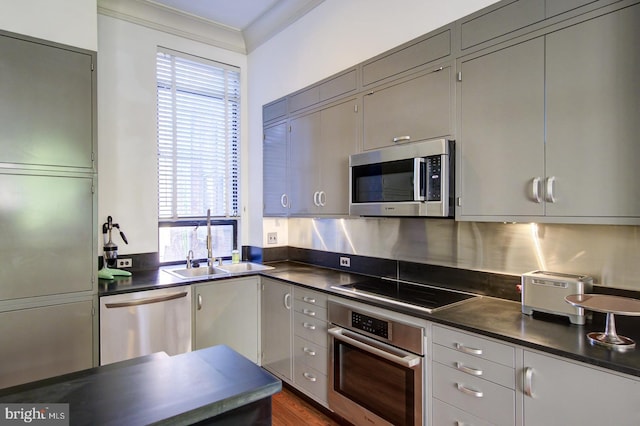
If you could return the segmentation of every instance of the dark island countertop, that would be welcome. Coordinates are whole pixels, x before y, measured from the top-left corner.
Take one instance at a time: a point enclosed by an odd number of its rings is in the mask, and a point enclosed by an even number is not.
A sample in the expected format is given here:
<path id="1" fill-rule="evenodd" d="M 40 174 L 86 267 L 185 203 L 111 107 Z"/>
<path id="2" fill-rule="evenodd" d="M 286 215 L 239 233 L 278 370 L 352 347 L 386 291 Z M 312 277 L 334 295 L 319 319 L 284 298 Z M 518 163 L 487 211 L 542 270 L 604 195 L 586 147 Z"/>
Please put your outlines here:
<path id="1" fill-rule="evenodd" d="M 151 355 L 0 390 L 0 403 L 32 403 L 69 404 L 70 425 L 99 425 L 191 424 L 225 414 L 270 397 L 281 390 L 281 381 L 226 346 L 222 345 L 170 357 L 163 353 Z"/>
<path id="2" fill-rule="evenodd" d="M 640 348 L 624 352 L 618 352 L 599 346 L 591 345 L 585 333 L 592 331 L 603 331 L 605 327 L 605 314 L 594 313 L 592 320 L 583 326 L 571 324 L 563 319 L 541 315 L 530 316 L 522 314 L 520 303 L 513 301 L 483 296 L 461 304 L 431 313 L 347 294 L 331 289 L 332 285 L 353 283 L 366 278 L 366 276 L 294 262 L 275 262 L 269 264 L 276 269 L 261 272 L 260 275 L 276 279 L 348 299 L 354 300 L 420 318 L 505 341 L 527 348 L 534 349 L 619 372 L 640 377 Z M 199 280 L 189 281 L 172 279 L 170 274 L 160 270 L 149 272 L 145 275 L 131 277 L 122 287 L 112 283 L 110 289 L 106 287 L 100 294 L 105 295 L 120 292 L 143 290 L 170 286 L 191 284 Z M 637 318 L 616 316 L 617 330 L 619 334 L 633 339 L 640 344 L 640 325 Z M 155 283 L 154 276 L 161 280 Z"/>

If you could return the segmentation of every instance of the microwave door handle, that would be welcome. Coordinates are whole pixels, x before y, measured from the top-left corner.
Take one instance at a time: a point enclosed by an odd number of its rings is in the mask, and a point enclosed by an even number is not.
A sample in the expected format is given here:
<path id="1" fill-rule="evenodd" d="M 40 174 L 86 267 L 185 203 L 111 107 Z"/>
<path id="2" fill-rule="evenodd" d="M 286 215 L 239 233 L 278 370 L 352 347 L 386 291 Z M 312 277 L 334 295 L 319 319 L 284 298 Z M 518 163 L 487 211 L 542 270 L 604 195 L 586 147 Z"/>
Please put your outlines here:
<path id="1" fill-rule="evenodd" d="M 424 158 L 414 158 L 414 168 L 413 166 L 414 175 L 413 180 L 414 178 L 413 186 L 414 190 L 413 199 L 415 201 L 426 201 L 426 163 Z"/>
<path id="2" fill-rule="evenodd" d="M 352 345 L 367 352 L 375 354 L 396 364 L 402 365 L 407 368 L 411 368 L 419 365 L 421 361 L 421 357 L 413 354 L 402 351 L 396 348 L 393 349 L 404 356 L 400 356 L 369 345 L 365 341 L 372 340 L 360 335 L 357 340 L 344 334 L 344 330 L 338 327 L 335 327 L 328 330 L 328 333 L 336 339 Z M 375 343 L 381 345 L 380 341 Z"/>

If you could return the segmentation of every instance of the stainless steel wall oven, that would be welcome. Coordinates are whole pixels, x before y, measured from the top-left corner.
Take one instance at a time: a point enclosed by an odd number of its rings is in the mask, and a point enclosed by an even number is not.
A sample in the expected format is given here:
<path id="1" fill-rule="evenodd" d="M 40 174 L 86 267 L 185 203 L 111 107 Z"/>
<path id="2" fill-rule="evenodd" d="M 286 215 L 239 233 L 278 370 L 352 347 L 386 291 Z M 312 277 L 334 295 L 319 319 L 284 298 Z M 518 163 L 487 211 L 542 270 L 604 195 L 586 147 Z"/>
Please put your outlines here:
<path id="1" fill-rule="evenodd" d="M 350 305 L 329 301 L 330 336 L 329 407 L 344 418 L 355 424 L 386 425 L 422 425 L 424 417 L 424 400 L 423 393 L 425 365 L 424 356 L 424 328 L 394 320 L 375 310 L 375 312 Z"/>

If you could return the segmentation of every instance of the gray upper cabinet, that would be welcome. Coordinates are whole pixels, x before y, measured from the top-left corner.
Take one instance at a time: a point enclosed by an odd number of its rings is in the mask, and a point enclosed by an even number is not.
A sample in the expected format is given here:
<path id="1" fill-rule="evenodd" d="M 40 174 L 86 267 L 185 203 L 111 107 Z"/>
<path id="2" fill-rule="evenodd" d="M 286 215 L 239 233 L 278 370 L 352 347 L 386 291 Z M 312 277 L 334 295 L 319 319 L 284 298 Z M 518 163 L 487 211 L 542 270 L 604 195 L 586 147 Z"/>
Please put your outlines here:
<path id="1" fill-rule="evenodd" d="M 263 122 L 266 123 L 272 122 L 272 121 L 286 117 L 287 113 L 287 98 L 283 99 L 280 99 L 269 104 L 263 106 Z"/>
<path id="2" fill-rule="evenodd" d="M 546 214 L 558 217 L 596 217 L 594 221 L 600 223 L 619 218 L 640 217 L 640 169 L 637 163 L 640 153 L 638 138 L 640 134 L 640 57 L 637 44 L 640 39 L 640 4 L 631 6 L 546 35 L 546 82 L 547 136 L 546 163 L 548 186 Z"/>
<path id="3" fill-rule="evenodd" d="M 453 72 L 450 66 L 446 66 L 416 77 L 398 82 L 390 86 L 372 90 L 363 96 L 363 150 L 375 149 L 400 143 L 411 142 L 446 136 L 453 134 L 453 122 L 451 110 L 452 95 L 451 86 Z"/>
<path id="4" fill-rule="evenodd" d="M 437 32 L 424 38 L 395 50 L 389 53 L 386 53 L 366 62 L 362 66 L 362 83 L 363 87 L 369 86 L 389 77 L 396 76 L 406 71 L 409 71 L 426 64 L 446 58 L 451 54 L 451 30 L 448 28 L 443 31 Z"/>
<path id="5" fill-rule="evenodd" d="M 355 153 L 357 148 L 357 121 L 356 100 L 350 100 L 291 120 L 290 147 L 290 169 L 291 173 L 290 186 L 290 215 L 348 215 L 348 155 Z"/>
<path id="6" fill-rule="evenodd" d="M 485 54 L 463 58 L 458 64 L 462 77 L 458 97 L 460 120 L 458 151 L 459 156 L 460 204 L 456 211 L 461 219 L 485 220 L 488 216 L 502 215 L 515 216 L 544 214 L 544 205 L 537 200 L 543 195 L 538 192 L 541 180 L 544 176 L 544 39 L 541 37 Z"/>
<path id="7" fill-rule="evenodd" d="M 323 82 L 310 87 L 288 97 L 289 107 L 290 112 L 296 112 L 312 106 L 321 102 L 328 101 L 332 99 L 356 90 L 357 86 L 356 80 L 357 78 L 357 71 L 353 69 L 334 77 L 330 78 Z"/>
<path id="8" fill-rule="evenodd" d="M 24 165 L 67 167 L 86 169 L 93 169 L 95 107 L 94 54 L 76 49 L 46 45 L 33 41 L 0 34 L 0 162 Z"/>
<path id="9" fill-rule="evenodd" d="M 586 5 L 600 1 L 602 0 L 545 0 L 545 10 L 547 18 L 555 16 L 568 11 L 573 10 Z"/>
<path id="10" fill-rule="evenodd" d="M 289 212 L 288 156 L 287 123 L 282 122 L 277 124 L 264 128 L 263 143 L 263 216 L 286 216 Z"/>
<path id="11" fill-rule="evenodd" d="M 460 31 L 461 47 L 463 51 L 472 47 L 520 29 L 545 19 L 545 5 L 544 0 L 517 0 L 509 2 L 501 2 L 496 5 L 471 15 L 467 18 L 463 18 L 460 22 Z"/>
<path id="12" fill-rule="evenodd" d="M 93 288 L 95 260 L 94 253 L 94 180 L 89 176 L 53 176 L 26 174 L 13 171 L 0 172 L 0 199 L 4 201 L 0 207 L 0 252 L 4 254 L 0 258 L 0 300 L 7 300 L 85 291 L 90 292 Z"/>

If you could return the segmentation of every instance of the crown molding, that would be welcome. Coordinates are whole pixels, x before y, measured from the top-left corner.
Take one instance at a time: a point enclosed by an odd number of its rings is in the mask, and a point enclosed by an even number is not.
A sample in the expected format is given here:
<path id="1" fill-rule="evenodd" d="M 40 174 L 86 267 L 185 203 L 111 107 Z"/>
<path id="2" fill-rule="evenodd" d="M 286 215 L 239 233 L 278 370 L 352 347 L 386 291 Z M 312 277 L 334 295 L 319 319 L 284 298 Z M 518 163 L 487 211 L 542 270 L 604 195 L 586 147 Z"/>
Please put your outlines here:
<path id="1" fill-rule="evenodd" d="M 325 0 L 281 0 L 253 22 L 242 32 L 233 28 L 147 0 L 97 0 L 99 14 L 119 19 L 178 36 L 236 52 L 247 54 L 299 19 Z"/>
<path id="2" fill-rule="evenodd" d="M 281 0 L 248 26 L 243 32 L 244 39 L 247 52 L 250 52 L 274 36 L 309 12 L 325 0 Z"/>
<path id="3" fill-rule="evenodd" d="M 146 0 L 98 0 L 98 13 L 178 36 L 236 52 L 246 54 L 247 52 L 242 32 L 226 26 Z"/>

